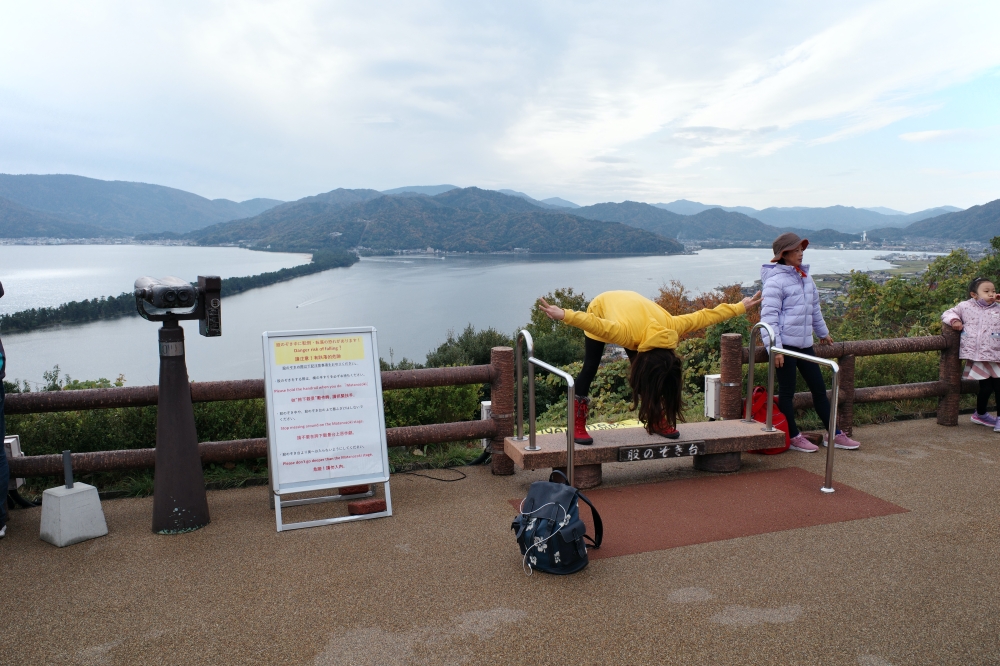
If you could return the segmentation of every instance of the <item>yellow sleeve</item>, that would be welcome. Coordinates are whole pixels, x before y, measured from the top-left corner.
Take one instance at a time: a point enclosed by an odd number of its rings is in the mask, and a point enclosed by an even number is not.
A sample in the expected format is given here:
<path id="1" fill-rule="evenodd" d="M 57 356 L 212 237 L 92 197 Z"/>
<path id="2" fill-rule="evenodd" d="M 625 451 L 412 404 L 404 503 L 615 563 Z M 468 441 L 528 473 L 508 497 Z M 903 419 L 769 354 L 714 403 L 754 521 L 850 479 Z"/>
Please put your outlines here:
<path id="1" fill-rule="evenodd" d="M 707 308 L 690 314 L 673 316 L 670 325 L 679 335 L 706 327 L 745 313 L 746 309 L 741 302 L 734 304 L 722 304 L 712 309 Z"/>
<path id="2" fill-rule="evenodd" d="M 583 330 L 600 341 L 609 342 L 631 348 L 632 343 L 625 338 L 624 328 L 619 322 L 600 318 L 588 312 L 580 312 L 566 309 L 563 321 L 567 324 Z"/>

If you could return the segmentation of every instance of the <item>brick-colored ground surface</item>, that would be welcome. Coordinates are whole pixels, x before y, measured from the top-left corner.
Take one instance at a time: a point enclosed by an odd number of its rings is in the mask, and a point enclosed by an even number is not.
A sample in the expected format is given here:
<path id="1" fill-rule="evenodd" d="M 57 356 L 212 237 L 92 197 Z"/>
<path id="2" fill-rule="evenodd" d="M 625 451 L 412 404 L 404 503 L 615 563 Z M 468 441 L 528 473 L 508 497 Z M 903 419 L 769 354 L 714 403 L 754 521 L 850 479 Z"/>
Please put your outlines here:
<path id="1" fill-rule="evenodd" d="M 6 597 L 0 615 L 0 664 L 597 664 L 601 663 L 752 664 L 1000 664 L 1000 434 L 969 423 L 966 415 L 958 428 L 942 428 L 927 420 L 859 428 L 860 452 L 838 451 L 835 480 L 908 509 L 907 513 L 801 528 L 593 561 L 587 570 L 570 577 L 524 576 L 510 531 L 510 498 L 520 496 L 542 471 L 493 478 L 486 469 L 472 468 L 466 480 L 447 484 L 407 475 L 393 480 L 394 517 L 277 534 L 264 488 L 209 492 L 213 524 L 193 534 L 166 537 L 150 533 L 151 499 L 105 501 L 109 536 L 60 550 L 38 540 L 40 509 L 12 511 L 8 537 L 0 541 L 0 579 Z M 604 487 L 704 475 L 690 470 L 690 458 L 607 466 Z M 774 457 L 745 456 L 744 472 L 794 466 L 822 474 L 824 455 L 790 452 Z M 301 514 L 330 511 L 329 504 L 296 508 Z"/>

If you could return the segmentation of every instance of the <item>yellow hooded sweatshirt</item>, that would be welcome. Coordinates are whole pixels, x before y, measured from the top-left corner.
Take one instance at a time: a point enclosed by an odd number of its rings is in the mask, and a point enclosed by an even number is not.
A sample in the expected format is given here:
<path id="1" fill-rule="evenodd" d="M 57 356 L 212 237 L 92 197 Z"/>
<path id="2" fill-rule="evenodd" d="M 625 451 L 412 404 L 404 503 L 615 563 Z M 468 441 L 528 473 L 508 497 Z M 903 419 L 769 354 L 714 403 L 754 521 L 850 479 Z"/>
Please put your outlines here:
<path id="1" fill-rule="evenodd" d="M 744 313 L 745 309 L 742 303 L 720 305 L 713 309 L 704 309 L 690 314 L 674 316 L 652 301 L 633 291 L 609 291 L 598 295 L 589 305 L 586 313 L 566 309 L 564 323 L 584 330 L 587 337 L 601 342 L 617 344 L 625 348 L 643 352 L 658 348 L 677 348 L 680 334 L 706 327 Z"/>

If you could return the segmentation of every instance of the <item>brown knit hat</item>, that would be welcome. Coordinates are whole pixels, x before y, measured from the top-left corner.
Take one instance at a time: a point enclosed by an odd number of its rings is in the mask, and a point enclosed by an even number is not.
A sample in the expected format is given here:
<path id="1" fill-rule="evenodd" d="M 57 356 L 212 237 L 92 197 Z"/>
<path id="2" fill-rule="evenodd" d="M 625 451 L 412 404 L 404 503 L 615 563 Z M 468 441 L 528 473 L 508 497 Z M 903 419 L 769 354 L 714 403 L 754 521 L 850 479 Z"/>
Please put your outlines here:
<path id="1" fill-rule="evenodd" d="M 800 238 L 796 233 L 788 232 L 777 237 L 771 246 L 774 253 L 774 257 L 771 262 L 778 262 L 782 257 L 785 252 L 800 248 L 804 250 L 809 246 L 809 240 Z"/>

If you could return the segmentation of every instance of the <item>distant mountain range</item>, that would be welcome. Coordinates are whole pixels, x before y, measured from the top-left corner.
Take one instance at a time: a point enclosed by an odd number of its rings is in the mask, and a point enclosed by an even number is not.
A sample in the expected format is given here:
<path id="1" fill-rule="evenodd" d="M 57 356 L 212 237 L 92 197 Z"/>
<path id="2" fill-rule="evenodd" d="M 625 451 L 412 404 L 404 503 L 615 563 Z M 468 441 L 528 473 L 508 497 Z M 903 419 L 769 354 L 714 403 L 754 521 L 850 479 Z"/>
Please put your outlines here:
<path id="1" fill-rule="evenodd" d="M 792 227 L 811 230 L 831 229 L 847 233 L 858 233 L 876 228 L 891 227 L 904 227 L 915 222 L 947 213 L 960 211 L 960 208 L 949 206 L 938 207 L 910 214 L 881 207 L 876 209 L 835 206 L 823 208 L 795 207 L 773 207 L 761 210 L 745 207 L 730 207 L 709 205 L 687 200 L 680 200 L 669 203 L 659 203 L 654 205 L 669 211 L 683 215 L 694 215 L 706 210 L 715 209 L 741 213 L 777 227 Z"/>
<path id="2" fill-rule="evenodd" d="M 128 236 L 139 233 L 173 232 L 183 233 L 228 220 L 254 216 L 282 202 L 269 199 L 254 199 L 238 202 L 222 199 L 210 200 L 188 192 L 158 185 L 119 181 L 105 181 L 73 175 L 16 175 L 0 174 L 0 196 L 37 216 L 38 230 L 49 229 L 51 224 L 60 223 L 65 237 Z M 15 213 L 0 212 L 0 230 L 13 223 Z"/>
<path id="3" fill-rule="evenodd" d="M 622 224 L 592 220 L 540 207 L 522 198 L 472 187 L 451 190 L 432 196 L 406 192 L 373 198 L 364 190 L 340 190 L 274 208 L 250 219 L 221 223 L 187 235 L 201 244 L 239 244 L 259 248 L 307 251 L 319 249 L 344 249 L 358 247 L 376 251 L 437 249 L 452 252 L 512 252 L 521 250 L 536 253 L 660 254 L 683 252 L 683 245 L 675 240 Z M 367 199 L 361 202 L 341 203 L 355 196 Z"/>
<path id="4" fill-rule="evenodd" d="M 95 238 L 113 236 L 112 232 L 95 226 L 68 222 L 61 218 L 22 206 L 8 199 L 0 197 L 0 238 L 26 238 L 39 237 L 62 238 Z"/>
<path id="5" fill-rule="evenodd" d="M 985 204 L 971 207 L 965 210 L 943 214 L 916 222 L 902 229 L 889 227 L 870 230 L 867 237 L 872 240 L 900 240 L 908 238 L 932 238 L 952 240 L 957 242 L 978 240 L 985 242 L 996 236 L 1000 236 L 1000 199 Z"/>
<path id="6" fill-rule="evenodd" d="M 408 186 L 381 191 L 385 194 L 395 195 L 402 194 L 425 194 L 429 196 L 434 196 L 455 189 L 461 189 L 453 185 L 439 185 L 435 186 Z M 499 189 L 501 193 L 526 199 L 542 208 L 579 208 L 579 205 L 558 197 L 553 197 L 542 200 L 537 200 L 524 193 L 508 189 Z"/>
<path id="7" fill-rule="evenodd" d="M 206 244 L 235 243 L 275 249 L 344 248 L 360 246 L 377 251 L 432 248 L 451 251 L 488 252 L 528 249 L 533 252 L 660 253 L 681 251 L 681 242 L 767 243 L 783 231 L 794 230 L 820 245 L 860 241 L 859 231 L 868 231 L 868 239 L 911 239 L 986 240 L 1000 233 L 1000 200 L 963 210 L 948 206 L 907 214 L 888 208 L 824 207 L 755 208 L 714 206 L 686 200 L 654 204 L 629 201 L 582 206 L 558 197 L 537 200 L 520 191 L 461 188 L 450 184 L 402 187 L 384 191 L 341 188 L 288 203 L 266 198 L 237 202 L 224 199 L 211 200 L 173 188 L 141 183 L 99 180 L 69 175 L 0 175 L 0 238 L 46 237 L 77 238 L 135 236 L 140 239 L 185 238 Z"/>
<path id="8" fill-rule="evenodd" d="M 572 210 L 575 215 L 606 221 L 616 221 L 650 231 L 662 236 L 692 241 L 719 240 L 742 242 L 764 241 L 769 242 L 782 233 L 791 230 L 804 235 L 808 230 L 774 227 L 741 213 L 715 208 L 706 209 L 696 214 L 688 215 L 677 214 L 650 204 L 627 201 L 620 204 L 604 203 Z M 848 243 L 860 240 L 858 235 L 844 234 L 829 229 L 809 234 L 811 241 L 821 244 Z"/>

